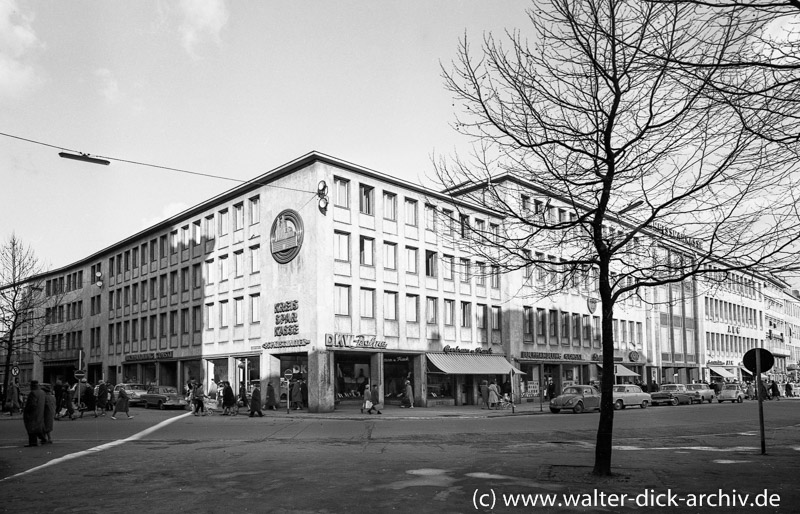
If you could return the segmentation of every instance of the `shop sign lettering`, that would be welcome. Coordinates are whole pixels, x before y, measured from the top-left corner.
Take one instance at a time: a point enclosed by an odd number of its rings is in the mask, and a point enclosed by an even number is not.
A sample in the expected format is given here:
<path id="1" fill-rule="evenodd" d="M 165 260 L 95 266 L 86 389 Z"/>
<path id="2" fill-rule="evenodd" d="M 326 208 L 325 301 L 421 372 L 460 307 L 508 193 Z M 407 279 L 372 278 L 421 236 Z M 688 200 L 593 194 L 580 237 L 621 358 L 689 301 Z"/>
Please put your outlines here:
<path id="1" fill-rule="evenodd" d="M 546 352 L 521 352 L 521 358 L 528 359 L 553 360 L 560 360 L 581 361 L 585 360 L 581 354 L 565 354 Z"/>
<path id="2" fill-rule="evenodd" d="M 140 361 L 160 359 L 171 358 L 173 357 L 174 353 L 173 351 L 167 351 L 163 352 L 152 352 L 140 354 L 125 355 L 125 361 Z"/>
<path id="3" fill-rule="evenodd" d="M 279 302 L 274 305 L 275 321 L 274 336 L 296 335 L 299 333 L 298 314 L 299 300 L 292 300 L 294 301 Z"/>
<path id="4" fill-rule="evenodd" d="M 735 334 L 739 334 L 740 332 L 740 327 L 728 326 L 727 329 L 727 333 Z"/>
<path id="5" fill-rule="evenodd" d="M 310 340 L 306 339 L 292 339 L 294 340 L 278 341 L 271 341 L 263 343 L 261 346 L 264 350 L 265 349 L 306 346 L 310 344 Z"/>
<path id="6" fill-rule="evenodd" d="M 593 361 L 601 361 L 604 359 L 603 358 L 602 354 L 600 354 L 594 353 L 596 354 L 592 354 L 591 359 Z M 620 357 L 616 356 L 612 359 L 616 362 L 621 362 L 624 360 L 623 357 Z"/>
<path id="7" fill-rule="evenodd" d="M 487 349 L 479 348 L 470 349 L 466 348 L 462 348 L 458 346 L 454 347 L 448 345 L 443 348 L 443 353 L 460 353 L 483 354 L 492 354 L 493 352 L 491 348 Z"/>
<path id="8" fill-rule="evenodd" d="M 325 334 L 325 346 L 333 348 L 339 347 L 342 348 L 361 348 L 384 349 L 388 346 L 385 341 L 378 341 L 375 336 L 370 336 L 336 333 L 334 334 Z"/>

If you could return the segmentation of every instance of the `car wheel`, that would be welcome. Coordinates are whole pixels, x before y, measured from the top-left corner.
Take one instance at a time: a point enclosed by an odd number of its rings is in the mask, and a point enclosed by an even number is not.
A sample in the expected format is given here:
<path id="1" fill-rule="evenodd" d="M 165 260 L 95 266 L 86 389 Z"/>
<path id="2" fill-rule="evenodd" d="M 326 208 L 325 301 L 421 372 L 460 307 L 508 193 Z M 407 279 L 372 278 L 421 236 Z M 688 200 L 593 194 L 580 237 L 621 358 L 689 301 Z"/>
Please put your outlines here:
<path id="1" fill-rule="evenodd" d="M 717 403 L 721 403 L 724 401 L 721 399 L 716 400 L 719 402 Z"/>
<path id="2" fill-rule="evenodd" d="M 614 404 L 614 409 L 617 410 L 621 410 L 624 406 L 622 400 L 617 400 Z"/>
<path id="3" fill-rule="evenodd" d="M 161 410 L 165 410 L 166 407 L 165 406 L 163 402 L 164 401 L 159 401 L 158 404 L 158 408 Z"/>
<path id="4" fill-rule="evenodd" d="M 737 399 L 738 404 L 739 403 L 742 403 L 743 401 L 743 399 L 740 395 Z"/>
<path id="5" fill-rule="evenodd" d="M 584 408 L 583 409 L 583 404 L 579 402 L 574 406 L 573 411 L 575 414 L 579 414 L 583 412 Z"/>
<path id="6" fill-rule="evenodd" d="M 647 408 L 648 404 L 648 402 L 647 400 L 643 400 L 640 406 L 641 409 L 643 409 Z"/>
<path id="7" fill-rule="evenodd" d="M 671 401 L 671 405 L 675 406 L 679 405 L 679 399 L 677 398 L 673 398 Z"/>
<path id="8" fill-rule="evenodd" d="M 710 397 L 708 400 L 709 405 L 710 404 L 713 403 L 713 397 Z"/>
<path id="9" fill-rule="evenodd" d="M 149 405 L 146 401 L 144 404 L 144 408 L 147 409 L 149 409 Z"/>
<path id="10" fill-rule="evenodd" d="M 561 410 L 556 408 L 550 407 L 551 414 L 552 413 L 558 414 L 560 411 Z"/>

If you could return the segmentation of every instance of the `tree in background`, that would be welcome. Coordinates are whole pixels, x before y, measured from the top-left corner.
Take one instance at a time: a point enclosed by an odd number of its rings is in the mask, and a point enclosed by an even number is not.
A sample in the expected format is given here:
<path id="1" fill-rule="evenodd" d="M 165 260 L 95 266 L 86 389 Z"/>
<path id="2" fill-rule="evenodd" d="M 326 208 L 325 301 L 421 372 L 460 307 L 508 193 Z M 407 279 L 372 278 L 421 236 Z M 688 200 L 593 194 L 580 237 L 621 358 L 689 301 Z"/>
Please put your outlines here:
<path id="1" fill-rule="evenodd" d="M 3 390 L 6 391 L 10 382 L 12 362 L 25 354 L 37 353 L 39 347 L 36 338 L 44 328 L 45 297 L 42 293 L 41 281 L 37 277 L 43 270 L 33 250 L 13 234 L 0 246 L 0 341 L 2 345 L 4 373 Z"/>
<path id="2" fill-rule="evenodd" d="M 798 95 L 794 88 L 800 73 L 788 66 L 771 72 L 762 36 L 784 15 L 767 9 L 744 12 L 687 2 L 592 0 L 553 0 L 538 3 L 528 13 L 532 32 L 529 39 L 520 31 L 507 32 L 502 41 L 486 34 L 477 53 L 464 37 L 451 70 L 444 69 L 445 84 L 462 108 L 454 127 L 475 142 L 473 154 L 435 161 L 436 176 L 450 196 L 487 206 L 503 217 L 503 225 L 494 231 L 461 230 L 471 251 L 505 272 L 522 269 L 543 274 L 537 293 L 545 297 L 587 279 L 595 284 L 600 303 L 603 365 L 601 411 L 596 442 L 594 474 L 611 474 L 614 366 L 613 319 L 615 304 L 630 295 L 644 295 L 651 288 L 690 281 L 714 286 L 732 272 L 766 275 L 796 269 L 800 219 L 798 211 Z M 534 195 L 551 200 L 532 203 Z"/>

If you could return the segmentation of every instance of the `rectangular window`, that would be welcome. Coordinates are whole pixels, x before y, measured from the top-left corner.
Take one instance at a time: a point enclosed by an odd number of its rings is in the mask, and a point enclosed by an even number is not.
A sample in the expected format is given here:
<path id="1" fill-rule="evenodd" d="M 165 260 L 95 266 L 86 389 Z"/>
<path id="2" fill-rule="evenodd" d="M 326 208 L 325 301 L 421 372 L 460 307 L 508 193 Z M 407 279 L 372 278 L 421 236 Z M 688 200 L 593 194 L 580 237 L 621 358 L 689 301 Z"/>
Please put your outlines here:
<path id="1" fill-rule="evenodd" d="M 150 241 L 150 258 L 151 262 L 155 262 L 157 259 L 158 251 L 157 244 L 158 244 L 156 239 L 154 239 Z"/>
<path id="2" fill-rule="evenodd" d="M 550 310 L 548 314 L 549 328 L 549 335 L 551 339 L 551 343 L 555 341 L 558 335 L 558 310 Z"/>
<path id="3" fill-rule="evenodd" d="M 426 230 L 432 231 L 436 231 L 436 207 L 432 205 L 426 204 L 425 207 L 425 226 Z"/>
<path id="4" fill-rule="evenodd" d="M 190 236 L 189 225 L 188 225 L 181 227 L 181 239 L 182 249 L 186 249 L 189 248 L 190 244 Z"/>
<path id="5" fill-rule="evenodd" d="M 204 233 L 203 235 L 206 240 L 213 240 L 215 237 L 215 233 L 216 233 L 215 229 L 214 216 L 210 215 L 204 219 Z"/>
<path id="6" fill-rule="evenodd" d="M 166 337 L 168 332 L 167 319 L 167 313 L 161 313 L 159 316 L 159 336 L 162 338 Z"/>
<path id="7" fill-rule="evenodd" d="M 178 231 L 176 230 L 169 233 L 169 239 L 170 253 L 173 254 L 177 253 L 178 249 Z"/>
<path id="8" fill-rule="evenodd" d="M 437 299 L 433 297 L 426 297 L 426 322 L 429 324 L 437 324 Z"/>
<path id="9" fill-rule="evenodd" d="M 470 282 L 470 263 L 469 259 L 460 258 L 459 260 L 460 268 L 459 272 L 460 274 L 461 282 L 466 283 Z"/>
<path id="10" fill-rule="evenodd" d="M 349 254 L 350 250 L 350 234 L 336 231 L 334 238 L 334 256 L 335 260 L 346 262 L 350 260 Z"/>
<path id="11" fill-rule="evenodd" d="M 437 252 L 426 250 L 425 254 L 425 273 L 427 277 L 435 278 L 437 275 L 437 263 L 438 259 Z"/>
<path id="12" fill-rule="evenodd" d="M 486 305 L 478 304 L 476 310 L 476 324 L 477 328 L 482 329 L 486 329 Z"/>
<path id="13" fill-rule="evenodd" d="M 156 339 L 158 332 L 158 320 L 156 315 L 152 315 L 149 319 L 149 337 L 152 339 Z"/>
<path id="14" fill-rule="evenodd" d="M 346 316 L 350 316 L 350 287 L 345 285 L 337 285 L 335 287 L 334 305 L 335 315 Z"/>
<path id="15" fill-rule="evenodd" d="M 250 317 L 251 323 L 260 323 L 260 294 L 255 294 L 250 296 Z"/>
<path id="16" fill-rule="evenodd" d="M 224 209 L 220 211 L 218 216 L 219 220 L 219 228 L 218 233 L 222 236 L 228 234 L 230 226 L 229 221 L 229 213 L 228 209 Z"/>
<path id="17" fill-rule="evenodd" d="M 471 310 L 471 302 L 461 302 L 461 320 L 460 326 L 466 328 L 471 327 L 471 321 L 472 317 Z"/>
<path id="18" fill-rule="evenodd" d="M 454 300 L 446 299 L 444 301 L 444 325 L 449 326 L 454 326 L 454 319 L 455 311 L 454 313 L 455 302 Z"/>
<path id="19" fill-rule="evenodd" d="M 234 325 L 244 325 L 244 299 L 240 297 L 234 299 Z"/>
<path id="20" fill-rule="evenodd" d="M 469 216 L 465 215 L 459 215 L 460 231 L 460 235 L 463 239 L 469 236 Z"/>
<path id="21" fill-rule="evenodd" d="M 216 267 L 215 267 L 213 259 L 211 259 L 204 262 L 205 269 L 205 273 L 204 273 L 207 284 L 213 284 L 215 280 L 215 272 Z"/>
<path id="22" fill-rule="evenodd" d="M 201 306 L 192 306 L 192 326 L 193 332 L 200 332 L 202 328 L 202 321 L 203 321 L 201 313 Z"/>
<path id="23" fill-rule="evenodd" d="M 363 318 L 374 318 L 375 296 L 375 289 L 370 289 L 362 288 L 360 291 L 360 316 Z"/>
<path id="24" fill-rule="evenodd" d="M 412 199 L 406 198 L 404 203 L 405 207 L 405 224 L 411 226 L 418 226 L 417 213 L 417 201 Z"/>
<path id="25" fill-rule="evenodd" d="M 244 254 L 243 250 L 234 252 L 234 259 L 235 277 L 240 277 L 244 275 Z"/>
<path id="26" fill-rule="evenodd" d="M 181 310 L 181 334 L 189 334 L 190 330 L 190 324 L 189 309 L 185 308 Z"/>
<path id="27" fill-rule="evenodd" d="M 170 273 L 170 284 L 169 293 L 172 294 L 177 294 L 178 292 L 178 273 L 177 271 L 173 271 L 171 272 Z"/>
<path id="28" fill-rule="evenodd" d="M 443 274 L 443 278 L 446 280 L 453 280 L 453 275 L 454 257 L 449 255 L 444 255 L 442 260 Z"/>
<path id="29" fill-rule="evenodd" d="M 406 247 L 406 269 L 407 273 L 418 274 L 418 252 L 417 248 L 410 247 Z"/>
<path id="30" fill-rule="evenodd" d="M 383 218 L 392 221 L 396 221 L 397 217 L 397 196 L 396 194 L 384 191 L 383 196 Z"/>
<path id="31" fill-rule="evenodd" d="M 229 323 L 228 301 L 224 300 L 219 302 L 220 326 L 222 328 L 226 328 Z"/>
<path id="32" fill-rule="evenodd" d="M 168 293 L 169 286 L 168 281 L 168 274 L 162 274 L 159 278 L 159 294 L 161 298 L 167 297 Z"/>
<path id="33" fill-rule="evenodd" d="M 485 263 L 480 262 L 476 262 L 476 285 L 485 287 L 486 283 L 486 267 Z"/>
<path id="34" fill-rule="evenodd" d="M 218 261 L 219 265 L 219 278 L 220 282 L 228 280 L 229 276 L 229 264 L 227 254 L 219 257 Z"/>
<path id="35" fill-rule="evenodd" d="M 363 184 L 359 184 L 359 208 L 361 213 L 369 215 L 374 215 L 374 187 Z"/>
<path id="36" fill-rule="evenodd" d="M 193 246 L 199 245 L 201 241 L 201 221 L 198 220 L 192 223 L 192 237 L 193 243 L 192 241 Z"/>
<path id="37" fill-rule="evenodd" d="M 534 330 L 533 323 L 533 308 L 525 306 L 523 309 L 523 331 L 525 335 L 532 335 Z"/>
<path id="38" fill-rule="evenodd" d="M 452 210 L 448 210 L 444 209 L 442 212 L 442 218 L 444 233 L 447 236 L 452 236 L 453 232 L 454 220 L 454 214 Z"/>
<path id="39" fill-rule="evenodd" d="M 384 242 L 383 246 L 384 268 L 392 270 L 396 270 L 397 249 L 397 245 L 393 243 Z"/>
<path id="40" fill-rule="evenodd" d="M 500 241 L 499 225 L 495 224 L 490 224 L 491 241 L 495 243 L 499 243 Z"/>
<path id="41" fill-rule="evenodd" d="M 493 265 L 491 268 L 491 287 L 495 289 L 500 289 L 500 270 L 499 266 Z"/>
<path id="42" fill-rule="evenodd" d="M 416 295 L 406 295 L 406 319 L 408 322 L 417 323 L 419 319 L 419 297 Z"/>
<path id="43" fill-rule="evenodd" d="M 397 314 L 398 310 L 397 299 L 398 295 L 396 292 L 392 292 L 386 291 L 384 294 L 384 320 L 397 320 Z"/>
<path id="44" fill-rule="evenodd" d="M 546 310 L 541 308 L 537 308 L 536 313 L 536 335 L 543 338 L 546 334 Z"/>
<path id="45" fill-rule="evenodd" d="M 174 336 L 178 334 L 178 311 L 174 310 L 175 311 L 170 311 L 170 336 Z"/>
<path id="46" fill-rule="evenodd" d="M 193 288 L 199 288 L 202 283 L 202 279 L 201 266 L 199 263 L 192 265 L 192 284 Z"/>
<path id="47" fill-rule="evenodd" d="M 343 208 L 349 208 L 349 181 L 338 177 L 334 177 L 334 189 L 333 193 L 334 205 Z"/>
<path id="48" fill-rule="evenodd" d="M 492 330 L 501 330 L 501 306 L 491 306 Z"/>
<path id="49" fill-rule="evenodd" d="M 259 223 L 260 219 L 260 198 L 257 196 L 249 199 L 249 215 L 250 213 L 249 222 L 251 225 Z"/>
<path id="50" fill-rule="evenodd" d="M 205 327 L 207 329 L 214 329 L 215 324 L 214 323 L 215 318 L 214 313 L 214 304 L 210 303 L 205 305 L 205 317 L 204 315 Z"/>
<path id="51" fill-rule="evenodd" d="M 260 273 L 260 246 L 254 246 L 250 248 L 250 273 Z"/>
<path id="52" fill-rule="evenodd" d="M 366 266 L 374 266 L 374 239 L 361 236 L 360 241 L 360 264 Z"/>
<path id="53" fill-rule="evenodd" d="M 244 205 L 241 203 L 234 205 L 234 231 L 242 230 L 244 225 Z"/>

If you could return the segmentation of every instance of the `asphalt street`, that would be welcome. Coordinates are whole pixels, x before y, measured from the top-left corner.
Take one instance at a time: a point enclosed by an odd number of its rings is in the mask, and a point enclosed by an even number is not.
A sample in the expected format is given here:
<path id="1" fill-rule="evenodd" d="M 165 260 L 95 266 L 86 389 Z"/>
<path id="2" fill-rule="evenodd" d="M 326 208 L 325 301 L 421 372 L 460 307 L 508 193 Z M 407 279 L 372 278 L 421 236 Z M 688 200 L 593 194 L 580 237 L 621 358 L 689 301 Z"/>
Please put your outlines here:
<path id="1" fill-rule="evenodd" d="M 90 418 L 56 422 L 53 445 L 23 449 L 26 439 L 20 416 L 0 419 L 0 512 L 179 512 L 587 512 L 799 512 L 800 499 L 795 472 L 800 459 L 800 400 L 764 403 L 767 455 L 761 455 L 756 402 L 621 410 L 615 413 L 614 477 L 598 478 L 591 475 L 598 413 L 551 414 L 531 404 L 511 411 L 483 411 L 477 408 L 409 409 L 386 407 L 381 416 L 361 414 L 356 406 L 343 406 L 332 414 L 271 412 L 260 418 L 218 416 L 196 417 L 187 412 L 132 409 L 135 419 Z"/>

